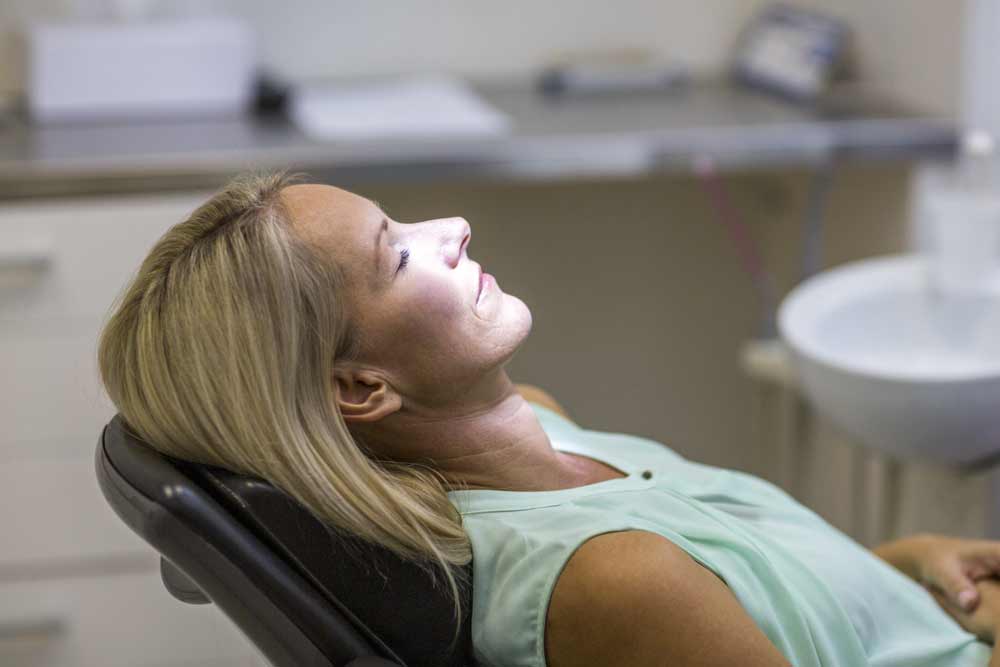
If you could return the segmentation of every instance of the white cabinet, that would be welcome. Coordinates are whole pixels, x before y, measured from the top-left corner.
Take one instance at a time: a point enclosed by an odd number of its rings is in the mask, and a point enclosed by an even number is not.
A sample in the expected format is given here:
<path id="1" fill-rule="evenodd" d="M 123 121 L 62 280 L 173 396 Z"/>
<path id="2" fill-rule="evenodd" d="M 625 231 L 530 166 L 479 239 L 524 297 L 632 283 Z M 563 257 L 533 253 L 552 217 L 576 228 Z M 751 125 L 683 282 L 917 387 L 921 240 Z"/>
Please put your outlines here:
<path id="1" fill-rule="evenodd" d="M 146 252 L 168 227 L 181 220 L 208 197 L 206 193 L 197 195 L 86 199 L 28 204 L 0 205 L 0 289 L 4 290 L 0 304 L 0 320 L 17 322 L 100 318 L 127 279 L 135 272 Z"/>
<path id="2" fill-rule="evenodd" d="M 0 665 L 8 667 L 207 667 L 262 666 L 266 663 L 232 623 L 213 606 L 188 605 L 172 599 L 155 574 L 146 572 L 0 584 Z"/>
<path id="3" fill-rule="evenodd" d="M 116 516 L 101 494 L 94 471 L 93 453 L 98 435 L 82 434 L 75 446 L 80 449 L 89 449 L 90 456 L 68 456 L 45 459 L 5 460 L 0 467 L 0 572 L 22 569 L 27 562 L 35 568 L 44 567 L 46 563 L 71 564 L 77 561 L 91 563 L 103 557 L 122 557 L 153 551 Z"/>
<path id="4" fill-rule="evenodd" d="M 92 434 L 115 413 L 97 383 L 96 354 L 98 332 L 112 304 L 156 239 L 208 197 L 205 193 L 176 196 L 76 200 L 37 204 L 0 205 L 0 421 L 1 447 L 18 446 L 31 442 L 70 439 L 73 449 L 81 448 L 80 434 Z"/>
<path id="5" fill-rule="evenodd" d="M 92 458 L 102 426 L 116 413 L 99 384 L 96 361 L 98 335 L 113 302 L 157 238 L 206 199 L 210 193 L 195 192 L 178 195 L 78 199 L 0 205 L 0 666 L 77 667 L 255 666 L 265 664 L 253 647 L 214 606 L 189 606 L 171 599 L 159 579 L 157 555 L 116 517 L 98 489 Z"/>

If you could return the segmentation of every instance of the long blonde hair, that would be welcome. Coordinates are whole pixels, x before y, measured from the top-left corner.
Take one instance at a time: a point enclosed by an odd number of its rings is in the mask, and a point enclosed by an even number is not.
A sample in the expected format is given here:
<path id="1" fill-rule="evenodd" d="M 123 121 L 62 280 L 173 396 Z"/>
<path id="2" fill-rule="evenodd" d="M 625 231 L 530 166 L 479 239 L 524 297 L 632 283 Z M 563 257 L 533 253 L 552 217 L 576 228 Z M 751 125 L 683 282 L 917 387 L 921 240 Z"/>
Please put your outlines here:
<path id="1" fill-rule="evenodd" d="M 469 582 L 464 569 L 473 555 L 457 509 L 448 501 L 446 480 L 431 468 L 377 459 L 352 437 L 336 405 L 332 376 L 333 362 L 356 355 L 358 342 L 340 298 L 345 280 L 336 266 L 293 232 L 279 192 L 297 179 L 278 174 L 240 176 L 160 238 L 116 302 L 99 340 L 98 361 L 103 385 L 131 431 L 164 454 L 264 478 L 296 499 L 326 524 L 382 546 L 424 568 L 436 583 L 442 572 L 454 602 L 456 633 L 462 616 L 461 596 Z"/>

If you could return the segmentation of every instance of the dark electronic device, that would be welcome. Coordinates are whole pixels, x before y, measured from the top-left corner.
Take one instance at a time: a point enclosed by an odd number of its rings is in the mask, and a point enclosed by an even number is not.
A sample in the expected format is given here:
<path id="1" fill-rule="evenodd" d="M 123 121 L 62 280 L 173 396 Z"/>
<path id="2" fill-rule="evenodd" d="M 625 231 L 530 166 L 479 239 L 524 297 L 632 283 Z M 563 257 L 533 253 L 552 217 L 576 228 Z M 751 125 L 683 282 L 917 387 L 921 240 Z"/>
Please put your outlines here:
<path id="1" fill-rule="evenodd" d="M 733 70 L 733 77 L 742 84 L 800 101 L 811 101 L 824 92 L 838 65 L 842 62 L 849 34 L 848 26 L 844 21 L 828 15 L 780 4 L 769 7 L 759 14 L 744 31 L 737 49 Z"/>

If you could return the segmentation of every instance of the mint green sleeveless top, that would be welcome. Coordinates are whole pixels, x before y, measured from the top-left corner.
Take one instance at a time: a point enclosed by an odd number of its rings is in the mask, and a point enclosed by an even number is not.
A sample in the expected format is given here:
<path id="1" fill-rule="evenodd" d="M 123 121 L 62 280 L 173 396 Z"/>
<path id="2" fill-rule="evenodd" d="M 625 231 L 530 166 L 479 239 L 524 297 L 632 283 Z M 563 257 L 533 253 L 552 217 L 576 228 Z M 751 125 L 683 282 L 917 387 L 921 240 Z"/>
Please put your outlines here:
<path id="1" fill-rule="evenodd" d="M 777 648 L 795 667 L 980 667 L 988 664 L 991 647 L 978 641 L 947 616 L 924 589 L 837 530 L 775 486 L 751 475 L 689 462 L 660 443 L 640 437 L 582 429 L 547 408 L 531 404 L 555 449 L 596 459 L 625 472 L 627 476 L 574 488 L 539 492 L 464 489 L 448 493 L 451 501 L 461 513 L 474 551 L 472 633 L 475 656 L 483 665 L 545 667 L 544 631 L 547 608 L 557 578 L 573 552 L 589 538 L 613 531 L 646 530 L 667 538 L 725 581 L 744 609 Z"/>

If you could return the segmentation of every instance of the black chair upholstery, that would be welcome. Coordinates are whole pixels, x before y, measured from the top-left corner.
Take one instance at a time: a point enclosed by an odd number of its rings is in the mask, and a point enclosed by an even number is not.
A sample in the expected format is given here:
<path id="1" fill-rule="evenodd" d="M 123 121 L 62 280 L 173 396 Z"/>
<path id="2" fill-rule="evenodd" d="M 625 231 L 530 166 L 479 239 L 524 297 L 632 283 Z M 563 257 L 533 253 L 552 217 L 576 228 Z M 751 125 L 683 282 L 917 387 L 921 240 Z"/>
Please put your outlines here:
<path id="1" fill-rule="evenodd" d="M 426 572 L 386 550 L 327 528 L 295 501 L 266 482 L 164 456 L 132 435 L 118 414 L 106 425 L 98 442 L 95 462 L 98 479 L 106 499 L 122 520 L 160 553 L 163 583 L 173 596 L 187 603 L 212 602 L 218 606 L 276 667 L 375 667 L 383 665 L 458 667 L 473 665 L 470 626 L 471 600 L 464 599 L 459 641 L 448 651 L 454 629 L 452 603 L 443 585 L 435 588 Z"/>

